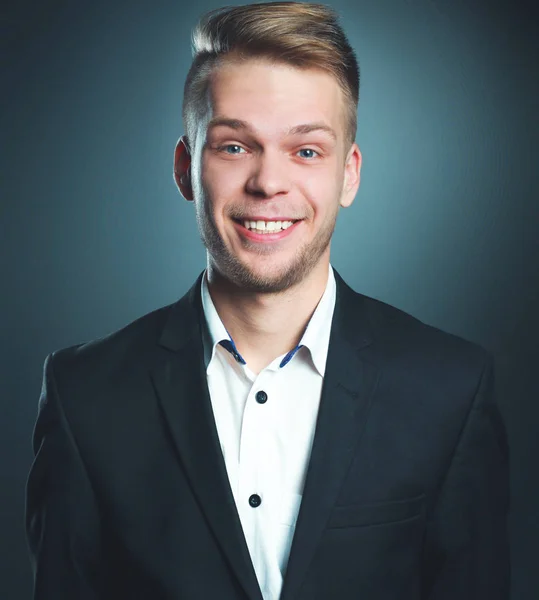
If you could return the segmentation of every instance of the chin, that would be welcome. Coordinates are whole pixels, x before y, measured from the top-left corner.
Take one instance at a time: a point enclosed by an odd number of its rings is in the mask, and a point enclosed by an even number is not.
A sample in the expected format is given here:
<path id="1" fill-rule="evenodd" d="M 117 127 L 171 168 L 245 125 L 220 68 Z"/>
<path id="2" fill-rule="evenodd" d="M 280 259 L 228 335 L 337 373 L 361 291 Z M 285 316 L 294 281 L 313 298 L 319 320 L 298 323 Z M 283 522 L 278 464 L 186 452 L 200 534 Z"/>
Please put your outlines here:
<path id="1" fill-rule="evenodd" d="M 261 293 L 277 293 L 282 292 L 292 287 L 297 284 L 307 275 L 309 270 L 306 265 L 301 262 L 287 265 L 267 265 L 262 264 L 254 265 L 248 265 L 244 264 L 235 258 L 226 266 L 228 267 L 224 272 L 225 276 L 237 286 L 249 291 Z"/>
<path id="2" fill-rule="evenodd" d="M 271 254 L 251 252 L 242 248 L 237 252 L 226 246 L 221 237 L 210 231 L 213 235 L 203 238 L 212 264 L 221 277 L 240 289 L 257 293 L 278 293 L 283 292 L 301 283 L 316 268 L 329 246 L 332 231 L 329 227 L 324 235 L 318 236 L 314 243 L 306 244 L 293 250 L 272 250 Z"/>

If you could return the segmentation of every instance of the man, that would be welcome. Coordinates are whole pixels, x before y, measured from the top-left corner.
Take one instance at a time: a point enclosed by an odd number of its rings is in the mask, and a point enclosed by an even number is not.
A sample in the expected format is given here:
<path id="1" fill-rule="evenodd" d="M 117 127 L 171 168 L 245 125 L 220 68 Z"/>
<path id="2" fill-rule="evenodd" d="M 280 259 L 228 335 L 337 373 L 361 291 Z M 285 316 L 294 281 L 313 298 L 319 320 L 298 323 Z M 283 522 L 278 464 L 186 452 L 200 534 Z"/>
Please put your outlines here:
<path id="1" fill-rule="evenodd" d="M 34 440 L 35 459 L 27 485 L 27 532 L 35 576 L 35 599 L 320 600 L 498 600 L 508 598 L 510 572 L 506 522 L 508 507 L 508 452 L 505 429 L 493 399 L 492 357 L 478 346 L 424 324 L 397 309 L 353 291 L 330 266 L 330 242 L 339 208 L 351 206 L 359 184 L 361 154 L 355 140 L 359 78 L 356 58 L 331 10 L 318 4 L 270 3 L 217 10 L 204 17 L 194 34 L 195 58 L 186 82 L 184 100 L 185 133 L 176 146 L 174 175 L 182 195 L 194 204 L 198 226 L 208 254 L 207 268 L 184 297 L 103 338 L 58 351 L 47 356 Z"/>

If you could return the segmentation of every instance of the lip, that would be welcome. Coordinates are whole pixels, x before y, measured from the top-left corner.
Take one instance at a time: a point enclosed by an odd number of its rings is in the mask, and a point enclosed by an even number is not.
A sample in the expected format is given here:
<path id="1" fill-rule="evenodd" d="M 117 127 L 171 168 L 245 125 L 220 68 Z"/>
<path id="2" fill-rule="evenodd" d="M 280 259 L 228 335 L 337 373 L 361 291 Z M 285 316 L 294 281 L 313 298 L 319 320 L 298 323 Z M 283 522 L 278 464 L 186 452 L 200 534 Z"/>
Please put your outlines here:
<path id="1" fill-rule="evenodd" d="M 296 221 L 300 219 L 285 217 L 276 217 L 254 216 L 250 216 L 248 217 L 243 217 L 237 220 L 241 222 L 244 221 L 262 221 L 266 222 L 273 221 L 271 222 L 284 221 Z"/>
<path id="2" fill-rule="evenodd" d="M 291 226 L 286 229 L 276 233 L 259 234 L 246 228 L 242 224 L 237 221 L 233 220 L 234 225 L 240 234 L 248 239 L 253 241 L 269 243 L 278 241 L 284 239 L 292 233 L 303 220 L 298 220 Z M 278 220 L 276 219 L 265 219 L 266 221 L 271 220 Z M 246 220 L 255 220 L 254 218 Z M 263 219 L 255 219 L 259 221 Z"/>

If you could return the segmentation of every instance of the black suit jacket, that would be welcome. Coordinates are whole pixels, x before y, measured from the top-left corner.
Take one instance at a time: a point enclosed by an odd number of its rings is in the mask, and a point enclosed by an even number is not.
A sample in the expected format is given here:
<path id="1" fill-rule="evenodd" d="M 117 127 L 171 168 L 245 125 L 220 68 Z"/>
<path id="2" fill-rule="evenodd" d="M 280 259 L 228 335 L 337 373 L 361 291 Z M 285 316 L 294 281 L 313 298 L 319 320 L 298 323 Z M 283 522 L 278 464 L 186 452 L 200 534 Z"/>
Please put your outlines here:
<path id="1" fill-rule="evenodd" d="M 510 574 L 506 520 L 509 505 L 508 452 L 505 428 L 493 398 L 492 357 L 479 346 L 426 325 L 396 308 L 352 291 L 336 272 L 337 294 L 325 376 L 312 453 L 281 596 L 281 600 L 507 600 Z M 45 359 L 43 385 L 33 440 L 35 456 L 27 484 L 26 529 L 35 577 L 35 600 L 212 600 L 262 600 L 229 484 L 212 412 L 202 356 L 200 276 L 189 292 L 176 303 L 150 313 L 106 337 L 52 353 Z"/>

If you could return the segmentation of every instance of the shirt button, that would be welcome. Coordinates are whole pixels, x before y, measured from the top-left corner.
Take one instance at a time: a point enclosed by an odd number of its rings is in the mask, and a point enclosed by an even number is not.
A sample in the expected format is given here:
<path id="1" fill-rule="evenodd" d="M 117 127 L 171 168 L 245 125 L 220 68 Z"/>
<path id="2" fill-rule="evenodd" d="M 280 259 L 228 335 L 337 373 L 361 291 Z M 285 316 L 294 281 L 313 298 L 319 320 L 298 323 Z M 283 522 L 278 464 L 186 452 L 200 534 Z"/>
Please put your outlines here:
<path id="1" fill-rule="evenodd" d="M 252 494 L 249 498 L 249 503 L 251 507 L 258 507 L 261 503 L 261 499 L 259 495 L 257 494 Z"/>
<path id="2" fill-rule="evenodd" d="M 267 396 L 266 392 L 265 392 L 261 390 L 257 392 L 255 398 L 258 403 L 262 404 L 266 402 L 268 397 Z"/>

